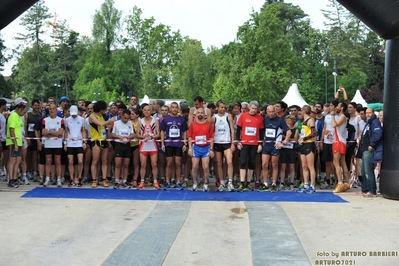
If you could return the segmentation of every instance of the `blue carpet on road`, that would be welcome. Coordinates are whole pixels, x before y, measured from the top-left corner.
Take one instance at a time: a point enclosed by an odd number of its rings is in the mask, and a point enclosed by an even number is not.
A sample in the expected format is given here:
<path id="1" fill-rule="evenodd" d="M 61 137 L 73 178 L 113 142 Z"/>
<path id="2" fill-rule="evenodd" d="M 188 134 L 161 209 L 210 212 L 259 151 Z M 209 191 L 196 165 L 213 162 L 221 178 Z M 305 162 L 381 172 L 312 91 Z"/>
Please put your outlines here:
<path id="1" fill-rule="evenodd" d="M 65 198 L 88 199 L 100 199 L 123 200 L 148 200 L 171 201 L 258 201 L 281 202 L 315 202 L 342 203 L 347 201 L 336 195 L 330 192 L 321 192 L 310 195 L 295 192 L 283 191 L 274 193 L 268 192 L 208 192 L 185 190 L 170 190 L 166 191 L 162 190 L 141 190 L 117 189 L 119 190 L 96 188 L 98 189 L 86 188 L 42 188 L 38 187 L 25 193 L 22 197 L 27 198 Z"/>

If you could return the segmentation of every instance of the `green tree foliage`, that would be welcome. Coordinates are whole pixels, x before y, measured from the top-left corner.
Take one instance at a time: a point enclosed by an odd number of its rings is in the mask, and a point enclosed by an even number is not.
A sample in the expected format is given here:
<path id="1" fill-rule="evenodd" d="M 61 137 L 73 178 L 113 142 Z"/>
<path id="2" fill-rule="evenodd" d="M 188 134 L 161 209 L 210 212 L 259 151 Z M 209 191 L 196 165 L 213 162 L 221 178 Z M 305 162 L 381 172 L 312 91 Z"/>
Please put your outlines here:
<path id="1" fill-rule="evenodd" d="M 101 6 L 100 11 L 96 10 L 94 17 L 93 23 L 92 34 L 96 42 L 104 44 L 106 53 L 106 59 L 109 59 L 111 54 L 111 48 L 115 48 L 116 39 L 121 28 L 121 24 L 122 12 L 116 9 L 114 0 L 105 0 Z"/>
<path id="2" fill-rule="evenodd" d="M 9 83 L 5 80 L 3 75 L 0 74 L 0 96 L 3 97 L 10 98 L 12 93 L 12 88 Z"/>
<path id="3" fill-rule="evenodd" d="M 84 60 L 78 60 L 77 65 L 81 66 L 74 87 L 74 94 L 76 98 L 94 99 L 103 99 L 107 101 L 116 101 L 119 97 L 123 98 L 138 86 L 138 55 L 136 51 L 129 49 L 115 49 L 117 40 L 116 37 L 121 25 L 121 12 L 116 9 L 113 1 L 106 0 L 101 6 L 101 10 L 96 13 L 93 22 L 93 42 L 87 41 L 88 49 L 83 56 Z"/>
<path id="4" fill-rule="evenodd" d="M 62 88 L 62 94 L 69 96 L 71 90 L 77 77 L 77 71 L 75 67 L 75 62 L 78 58 L 78 33 L 73 31 L 67 32 L 68 36 L 65 38 L 62 34 L 60 39 L 58 39 L 58 44 L 51 55 L 50 74 L 50 78 L 55 81 L 59 83 Z"/>
<path id="5" fill-rule="evenodd" d="M 24 91 L 25 95 L 29 98 L 37 98 L 42 99 L 46 98 L 49 94 L 55 96 L 53 93 L 53 85 L 52 80 L 49 79 L 49 75 L 48 70 L 50 62 L 50 57 L 52 53 L 50 44 L 44 44 L 38 50 L 35 44 L 31 47 L 27 47 L 22 53 L 17 63 L 13 68 L 13 72 L 11 76 L 13 80 L 14 85 L 18 93 Z M 36 61 L 37 53 L 38 51 L 40 52 L 39 57 L 41 58 L 40 63 Z M 42 75 L 38 75 L 39 72 Z"/>
<path id="6" fill-rule="evenodd" d="M 125 44 L 129 49 L 133 49 L 137 51 L 141 78 L 140 86 L 135 92 L 141 94 L 145 94 L 153 98 L 165 98 L 169 97 L 169 90 L 172 80 L 172 69 L 179 59 L 183 39 L 179 31 L 175 32 L 171 31 L 170 27 L 163 24 L 156 24 L 154 18 L 142 18 L 142 10 L 135 6 L 130 14 L 126 19 L 128 33 Z"/>
<path id="7" fill-rule="evenodd" d="M 25 27 L 27 33 L 18 33 L 17 40 L 21 40 L 26 46 L 19 55 L 19 59 L 17 64 L 14 68 L 12 76 L 18 92 L 23 91 L 30 97 L 44 97 L 49 88 L 48 72 L 49 58 L 51 52 L 50 45 L 44 43 L 42 36 L 45 32 L 44 27 L 46 20 L 51 17 L 48 7 L 45 5 L 44 0 L 41 0 L 31 7 L 23 16 L 20 24 Z"/>
<path id="8" fill-rule="evenodd" d="M 191 39 L 186 39 L 183 43 L 180 59 L 173 69 L 173 82 L 171 87 L 172 97 L 175 98 L 193 99 L 195 96 L 200 95 L 205 99 L 211 100 L 214 80 L 214 76 L 211 71 L 212 67 L 211 56 L 207 55 L 203 49 L 200 41 Z"/>
<path id="9" fill-rule="evenodd" d="M 326 30 L 320 31 L 311 27 L 309 18 L 299 7 L 281 0 L 266 0 L 258 12 L 253 11 L 238 29 L 235 41 L 224 45 L 220 49 L 213 47 L 205 51 L 200 41 L 181 35 L 179 31 L 174 31 L 168 26 L 157 22 L 154 17 L 144 18 L 142 10 L 135 6 L 127 17 L 122 17 L 122 12 L 115 8 L 114 0 L 105 0 L 93 16 L 92 37 L 82 36 L 68 29 L 67 21 L 57 21 L 52 34 L 54 45 L 43 42 L 44 23 L 50 16 L 43 0 L 29 10 L 23 17 L 21 24 L 25 26 L 26 33 L 18 35 L 17 39 L 24 40 L 18 55 L 18 62 L 13 69 L 11 88 L 16 88 L 17 92 L 25 91 L 26 96 L 44 99 L 49 96 L 60 96 L 65 94 L 74 99 L 80 98 L 111 101 L 135 94 L 142 96 L 146 94 L 151 98 L 183 98 L 190 100 L 197 95 L 203 96 L 207 101 L 223 99 L 228 102 L 257 100 L 262 103 L 273 103 L 283 98 L 292 83 L 297 83 L 302 96 L 310 104 L 332 100 L 334 87 L 333 71 L 337 72 L 337 86 L 344 85 L 350 99 L 357 89 L 361 89 L 365 99 L 378 100 L 383 95 L 384 69 L 384 42 L 355 17 L 348 12 L 335 0 L 329 0 L 329 5 L 323 12 L 327 20 Z M 4 46 L 0 37 L 0 70 L 5 63 Z M 326 81 L 328 88 L 326 95 Z M 322 64 L 326 61 L 328 66 Z"/>
<path id="10" fill-rule="evenodd" d="M 329 9 L 322 11 L 327 20 L 326 25 L 330 27 L 325 34 L 325 42 L 328 44 L 326 54 L 327 61 L 331 62 L 336 59 L 337 65 L 335 72 L 338 74 L 337 79 L 337 87 L 341 85 L 346 88 L 349 98 L 353 97 L 357 89 L 361 89 L 378 83 L 379 85 L 384 80 L 377 77 L 383 73 L 383 70 L 379 71 L 381 56 L 378 51 L 381 49 L 380 41 L 375 33 L 372 33 L 360 20 L 350 13 L 341 5 L 335 0 L 329 0 Z"/>
<path id="11" fill-rule="evenodd" d="M 226 73 L 226 68 L 222 69 L 220 76 L 217 78 L 215 86 L 215 94 L 221 96 L 237 92 L 232 98 L 246 100 L 257 100 L 261 102 L 273 103 L 281 99 L 286 92 L 292 82 L 297 80 L 301 75 L 305 64 L 302 58 L 307 42 L 303 33 L 308 33 L 310 28 L 308 20 L 304 20 L 305 16 L 304 12 L 297 7 L 290 4 L 277 2 L 275 3 L 265 3 L 260 12 L 253 12 L 250 19 L 240 27 L 237 34 L 238 44 L 224 48 L 228 52 L 223 59 L 230 67 L 230 73 Z M 223 89 L 224 84 L 229 85 Z M 238 75 L 239 78 L 234 78 Z"/>
<path id="12" fill-rule="evenodd" d="M 3 71 L 3 68 L 6 62 L 8 61 L 6 55 L 5 56 L 6 46 L 5 47 L 4 42 L 2 38 L 2 36 L 0 33 L 0 71 Z"/>

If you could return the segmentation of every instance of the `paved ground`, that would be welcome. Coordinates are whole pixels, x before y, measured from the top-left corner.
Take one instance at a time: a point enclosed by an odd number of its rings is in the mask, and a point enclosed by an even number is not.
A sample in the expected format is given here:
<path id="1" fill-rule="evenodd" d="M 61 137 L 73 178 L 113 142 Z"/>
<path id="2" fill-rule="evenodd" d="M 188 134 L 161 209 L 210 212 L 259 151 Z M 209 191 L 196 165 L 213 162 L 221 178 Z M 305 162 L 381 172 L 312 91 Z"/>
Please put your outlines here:
<path id="1" fill-rule="evenodd" d="M 43 199 L 21 198 L 27 188 L 7 189 L 2 182 L 0 188 L 0 225 L 3 230 L 0 240 L 0 265 L 230 265 L 399 265 L 399 202 L 385 199 L 381 197 L 366 199 L 357 195 L 355 191 L 341 194 L 350 203 L 299 203 L 239 202 L 189 202 L 57 199 Z"/>

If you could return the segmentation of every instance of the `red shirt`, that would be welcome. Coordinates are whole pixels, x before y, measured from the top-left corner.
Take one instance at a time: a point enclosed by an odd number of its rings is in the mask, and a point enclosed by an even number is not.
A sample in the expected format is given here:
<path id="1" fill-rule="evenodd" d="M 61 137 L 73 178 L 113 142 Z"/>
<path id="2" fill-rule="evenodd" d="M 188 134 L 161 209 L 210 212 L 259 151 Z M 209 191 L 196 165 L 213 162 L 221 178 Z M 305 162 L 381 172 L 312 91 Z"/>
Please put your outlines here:
<path id="1" fill-rule="evenodd" d="M 204 123 L 198 123 L 197 121 L 193 121 L 190 125 L 188 135 L 188 137 L 191 137 L 191 139 L 195 145 L 200 146 L 205 146 L 209 145 L 209 140 L 214 137 L 214 133 L 213 129 L 212 124 L 207 121 Z"/>
<path id="2" fill-rule="evenodd" d="M 241 133 L 241 142 L 246 145 L 258 145 L 259 135 L 259 131 L 264 128 L 263 118 L 261 115 L 257 114 L 253 115 L 253 116 L 248 113 L 250 112 L 246 112 L 241 114 L 237 123 L 237 126 L 239 126 L 242 128 Z"/>

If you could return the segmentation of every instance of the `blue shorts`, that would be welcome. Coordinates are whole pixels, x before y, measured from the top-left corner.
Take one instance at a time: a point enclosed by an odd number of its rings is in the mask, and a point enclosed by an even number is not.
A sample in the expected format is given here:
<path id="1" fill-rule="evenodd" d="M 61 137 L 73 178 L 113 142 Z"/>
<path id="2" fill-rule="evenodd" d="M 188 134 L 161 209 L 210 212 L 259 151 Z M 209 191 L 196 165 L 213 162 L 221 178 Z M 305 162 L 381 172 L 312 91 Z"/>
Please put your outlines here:
<path id="1" fill-rule="evenodd" d="M 270 145 L 265 144 L 263 147 L 262 154 L 266 154 L 274 156 L 276 156 L 280 154 L 280 149 L 276 149 L 274 146 L 274 144 Z"/>
<path id="2" fill-rule="evenodd" d="M 198 146 L 194 144 L 193 147 L 193 158 L 204 158 L 209 156 L 210 152 L 210 147 L 209 145 L 203 146 Z"/>

